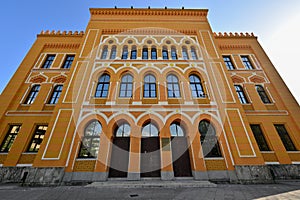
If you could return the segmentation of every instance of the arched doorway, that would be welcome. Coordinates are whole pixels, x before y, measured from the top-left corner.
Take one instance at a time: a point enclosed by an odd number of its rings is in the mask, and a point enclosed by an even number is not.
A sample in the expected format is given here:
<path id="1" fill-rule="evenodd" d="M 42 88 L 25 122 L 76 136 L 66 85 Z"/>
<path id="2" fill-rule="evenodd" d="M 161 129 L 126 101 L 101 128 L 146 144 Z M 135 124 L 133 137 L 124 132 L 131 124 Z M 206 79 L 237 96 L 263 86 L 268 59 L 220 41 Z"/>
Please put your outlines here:
<path id="1" fill-rule="evenodd" d="M 129 124 L 125 123 L 124 123 L 117 127 L 114 134 L 112 150 L 111 157 L 109 173 L 109 177 L 127 177 L 128 170 L 129 156 L 130 140 L 130 136 L 131 128 Z"/>
<path id="2" fill-rule="evenodd" d="M 171 142 L 172 154 L 172 160 L 174 175 L 176 177 L 191 177 L 192 175 L 190 160 L 189 152 L 186 135 L 183 129 L 180 125 L 179 123 L 175 122 L 170 125 Z"/>
<path id="3" fill-rule="evenodd" d="M 140 164 L 141 170 L 141 177 L 160 177 L 161 164 L 160 151 L 160 147 L 159 132 L 156 126 L 152 123 L 148 123 L 143 126 L 142 130 L 141 147 L 141 166 Z"/>

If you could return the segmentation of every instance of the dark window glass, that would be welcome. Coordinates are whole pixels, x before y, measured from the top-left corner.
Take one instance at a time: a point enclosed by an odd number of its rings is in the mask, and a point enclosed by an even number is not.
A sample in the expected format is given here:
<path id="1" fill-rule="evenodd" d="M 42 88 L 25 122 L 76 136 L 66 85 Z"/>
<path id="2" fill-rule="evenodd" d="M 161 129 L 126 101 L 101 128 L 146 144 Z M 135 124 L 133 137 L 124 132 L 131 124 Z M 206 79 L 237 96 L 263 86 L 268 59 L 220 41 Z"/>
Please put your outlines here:
<path id="1" fill-rule="evenodd" d="M 68 55 L 66 58 L 62 68 L 67 69 L 69 69 L 71 66 L 74 59 L 74 55 Z"/>
<path id="2" fill-rule="evenodd" d="M 256 85 L 256 89 L 263 103 L 267 104 L 271 103 L 270 98 L 269 100 L 268 96 L 265 91 L 263 87 L 259 85 Z"/>
<path id="3" fill-rule="evenodd" d="M 206 120 L 201 120 L 199 124 L 198 129 L 200 133 L 200 139 L 202 147 L 204 157 L 208 158 L 211 157 L 222 157 L 222 156 L 219 145 L 215 130 L 214 126 L 208 121 Z"/>
<path id="4" fill-rule="evenodd" d="M 180 89 L 178 81 L 178 78 L 174 75 L 169 75 L 167 78 L 168 93 L 168 97 L 175 98 L 179 98 L 181 96 L 180 93 Z"/>
<path id="5" fill-rule="evenodd" d="M 8 134 L 7 132 L 5 139 L 2 142 L 0 149 L 0 152 L 9 152 L 14 141 L 17 136 L 18 133 L 21 127 L 21 125 L 11 125 L 9 128 Z"/>
<path id="6" fill-rule="evenodd" d="M 116 46 L 113 46 L 111 50 L 110 59 L 115 59 L 117 54 L 117 50 Z"/>
<path id="7" fill-rule="evenodd" d="M 47 69 L 51 67 L 53 60 L 54 62 L 55 55 L 47 55 L 47 57 L 42 67 L 42 68 Z"/>
<path id="8" fill-rule="evenodd" d="M 170 131 L 171 137 L 182 137 L 184 136 L 184 132 L 182 128 L 179 123 L 172 123 L 170 127 Z"/>
<path id="9" fill-rule="evenodd" d="M 247 104 L 248 102 L 247 98 L 246 97 L 242 87 L 239 85 L 235 85 L 235 88 L 239 99 L 242 104 Z"/>
<path id="10" fill-rule="evenodd" d="M 198 57 L 196 51 L 194 47 L 191 47 L 191 55 L 193 60 L 198 60 Z"/>
<path id="11" fill-rule="evenodd" d="M 100 78 L 99 78 L 95 94 L 95 97 L 103 97 L 101 98 L 107 97 L 109 89 L 110 81 L 110 76 L 107 74 L 102 75 Z"/>
<path id="12" fill-rule="evenodd" d="M 40 148 L 40 146 L 43 140 L 48 126 L 44 125 L 38 125 L 36 128 L 32 138 L 29 146 L 27 151 L 30 152 L 38 152 L 38 151 Z"/>
<path id="13" fill-rule="evenodd" d="M 101 59 L 106 59 L 108 54 L 108 46 L 104 46 L 102 52 Z"/>
<path id="14" fill-rule="evenodd" d="M 172 60 L 177 60 L 177 54 L 176 49 L 177 48 L 173 47 L 171 49 L 171 54 Z"/>
<path id="15" fill-rule="evenodd" d="M 133 83 L 133 77 L 131 75 L 127 74 L 123 76 L 121 82 L 120 92 L 119 97 L 124 97 L 129 98 L 127 97 L 132 97 Z"/>
<path id="16" fill-rule="evenodd" d="M 146 125 L 145 125 L 142 130 L 142 137 L 158 137 L 159 133 L 158 129 L 157 128 L 154 124 L 150 123 Z"/>
<path id="17" fill-rule="evenodd" d="M 144 79 L 144 97 L 147 98 L 155 98 L 156 96 L 156 80 L 154 76 L 152 75 L 146 75 Z"/>
<path id="18" fill-rule="evenodd" d="M 259 147 L 260 151 L 270 151 L 270 149 L 267 143 L 263 133 L 261 129 L 260 125 L 250 125 L 251 128 L 257 143 Z"/>
<path id="19" fill-rule="evenodd" d="M 205 96 L 202 85 L 201 81 L 199 77 L 195 75 L 192 75 L 189 77 L 190 81 L 190 87 L 192 92 L 192 96 L 196 98 L 201 98 L 205 97 Z"/>
<path id="20" fill-rule="evenodd" d="M 157 58 L 157 52 L 156 48 L 151 48 L 151 58 L 152 60 L 156 60 Z"/>
<path id="21" fill-rule="evenodd" d="M 184 60 L 188 60 L 189 58 L 188 53 L 186 47 L 182 47 L 182 56 Z"/>
<path id="22" fill-rule="evenodd" d="M 131 52 L 131 59 L 137 59 L 137 51 L 135 46 L 133 46 Z"/>
<path id="23" fill-rule="evenodd" d="M 226 66 L 228 70 L 232 70 L 235 69 L 230 57 L 231 56 L 223 56 L 223 59 Z"/>
<path id="24" fill-rule="evenodd" d="M 144 47 L 142 51 L 142 59 L 147 60 L 148 58 L 148 48 L 146 47 Z"/>
<path id="25" fill-rule="evenodd" d="M 32 104 L 36 98 L 40 89 L 40 85 L 35 85 L 31 88 L 30 92 L 27 97 L 24 103 L 27 104 Z"/>
<path id="26" fill-rule="evenodd" d="M 50 99 L 48 103 L 51 104 L 56 104 L 58 101 L 62 91 L 63 85 L 58 85 L 56 86 L 55 86 Z"/>
<path id="27" fill-rule="evenodd" d="M 168 50 L 165 46 L 162 51 L 162 54 L 163 60 L 168 60 L 169 59 L 168 54 Z"/>
<path id="28" fill-rule="evenodd" d="M 78 156 L 80 158 L 96 158 L 98 154 L 99 150 L 100 140 L 100 135 L 102 131 L 102 127 L 100 123 L 97 121 L 93 121 L 85 128 L 84 135 L 81 142 L 81 145 Z"/>
<path id="29" fill-rule="evenodd" d="M 284 125 L 282 124 L 277 124 L 279 125 L 275 125 L 275 127 L 280 137 L 282 142 L 284 145 L 287 151 L 297 151 L 297 150 L 292 141 Z"/>
<path id="30" fill-rule="evenodd" d="M 125 46 L 124 45 L 122 55 L 122 59 L 126 60 L 128 57 L 128 48 L 129 47 Z"/>
<path id="31" fill-rule="evenodd" d="M 125 123 L 120 126 L 118 128 L 115 134 L 116 137 L 128 137 L 130 136 L 131 128 L 129 124 Z"/>
<path id="32" fill-rule="evenodd" d="M 254 69 L 251 62 L 250 61 L 249 57 L 247 56 L 241 56 L 241 58 L 246 69 L 250 69 L 248 70 Z"/>

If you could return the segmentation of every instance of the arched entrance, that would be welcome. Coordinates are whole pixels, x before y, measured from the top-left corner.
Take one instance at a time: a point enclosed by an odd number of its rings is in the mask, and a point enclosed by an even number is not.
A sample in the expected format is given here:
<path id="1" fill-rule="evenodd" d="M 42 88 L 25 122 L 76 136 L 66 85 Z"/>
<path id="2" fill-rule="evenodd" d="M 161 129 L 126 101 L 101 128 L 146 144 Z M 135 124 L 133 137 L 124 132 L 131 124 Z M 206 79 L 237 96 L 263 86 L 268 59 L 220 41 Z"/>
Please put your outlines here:
<path id="1" fill-rule="evenodd" d="M 113 142 L 111 157 L 109 173 L 109 177 L 127 177 L 128 169 L 129 157 L 130 137 L 131 128 L 129 124 L 125 123 L 124 123 L 117 127 L 114 135 Z"/>
<path id="2" fill-rule="evenodd" d="M 141 166 L 140 164 L 141 170 L 141 177 L 160 177 L 161 162 L 160 153 L 160 146 L 159 133 L 157 128 L 153 123 L 149 123 L 145 125 L 144 125 L 142 129 L 141 148 Z"/>
<path id="3" fill-rule="evenodd" d="M 180 125 L 180 124 L 176 122 L 177 123 L 172 123 L 170 126 L 171 141 L 172 155 L 172 159 L 174 175 L 176 177 L 191 177 L 192 175 L 190 160 L 189 152 L 186 135 L 183 129 Z"/>

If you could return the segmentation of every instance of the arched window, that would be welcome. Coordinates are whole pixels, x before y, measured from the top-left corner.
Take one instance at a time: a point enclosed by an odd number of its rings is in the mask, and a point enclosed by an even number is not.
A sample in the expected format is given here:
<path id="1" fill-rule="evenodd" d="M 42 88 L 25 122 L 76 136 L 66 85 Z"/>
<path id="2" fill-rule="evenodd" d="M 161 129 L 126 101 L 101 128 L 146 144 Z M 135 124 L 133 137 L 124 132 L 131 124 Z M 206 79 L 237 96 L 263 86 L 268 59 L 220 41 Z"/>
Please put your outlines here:
<path id="1" fill-rule="evenodd" d="M 162 50 L 162 54 L 163 60 L 168 60 L 169 59 L 168 55 L 168 51 L 167 47 L 164 46 Z"/>
<path id="2" fill-rule="evenodd" d="M 51 97 L 49 100 L 48 104 L 56 104 L 58 102 L 60 95 L 62 91 L 63 85 L 58 85 L 54 87 Z"/>
<path id="3" fill-rule="evenodd" d="M 127 74 L 123 76 L 121 80 L 121 84 L 119 97 L 124 97 L 129 98 L 127 97 L 132 97 L 133 83 L 133 77 L 129 74 Z"/>
<path id="4" fill-rule="evenodd" d="M 78 156 L 80 158 L 96 158 L 98 154 L 100 141 L 100 135 L 102 131 L 102 128 L 101 124 L 97 121 L 93 121 L 86 127 L 84 131 L 84 135 L 82 139 L 81 145 Z"/>
<path id="5" fill-rule="evenodd" d="M 117 51 L 117 47 L 116 46 L 112 46 L 110 57 L 110 59 L 115 59 L 116 57 Z"/>
<path id="6" fill-rule="evenodd" d="M 152 98 L 156 97 L 156 78 L 152 75 L 146 75 L 144 78 L 144 97 L 147 98 Z"/>
<path id="7" fill-rule="evenodd" d="M 247 104 L 248 102 L 248 101 L 244 92 L 242 86 L 238 85 L 234 85 L 235 88 L 239 99 L 242 104 Z"/>
<path id="8" fill-rule="evenodd" d="M 168 93 L 168 97 L 175 98 L 177 98 L 181 96 L 180 93 L 180 89 L 178 81 L 178 79 L 174 74 L 173 76 L 172 74 L 167 77 Z"/>
<path id="9" fill-rule="evenodd" d="M 115 136 L 118 137 L 128 137 L 130 136 L 131 128 L 129 124 L 125 123 L 119 126 L 118 127 L 116 131 L 116 132 Z"/>
<path id="10" fill-rule="evenodd" d="M 106 59 L 108 54 L 108 46 L 104 46 L 102 50 L 101 59 Z"/>
<path id="11" fill-rule="evenodd" d="M 201 98 L 205 97 L 205 96 L 202 85 L 201 81 L 199 77 L 195 75 L 191 75 L 189 76 L 190 82 L 190 87 L 192 92 L 192 96 L 196 98 Z"/>
<path id="12" fill-rule="evenodd" d="M 270 99 L 269 99 L 267 94 L 266 93 L 264 89 L 261 85 L 257 85 L 255 86 L 258 93 L 262 101 L 262 102 L 266 104 L 271 103 Z"/>
<path id="13" fill-rule="evenodd" d="M 170 127 L 170 133 L 172 137 L 182 137 L 184 136 L 184 132 L 182 128 L 179 123 L 172 123 Z"/>
<path id="14" fill-rule="evenodd" d="M 125 60 L 128 58 L 128 47 L 126 46 L 123 47 L 122 55 L 122 59 Z"/>
<path id="15" fill-rule="evenodd" d="M 107 97 L 109 89 L 110 81 L 110 76 L 108 74 L 104 74 L 99 78 L 98 83 L 95 94 L 95 97 Z"/>
<path id="16" fill-rule="evenodd" d="M 131 53 L 131 57 L 129 58 L 133 59 L 137 59 L 137 51 L 136 46 L 132 46 Z"/>
<path id="17" fill-rule="evenodd" d="M 142 130 L 142 137 L 158 137 L 159 133 L 159 132 L 157 128 L 154 124 L 150 123 L 149 123 L 145 125 Z"/>
<path id="18" fill-rule="evenodd" d="M 35 85 L 31 88 L 30 92 L 27 97 L 24 103 L 27 104 L 32 104 L 36 98 L 40 89 L 40 85 Z"/>
<path id="19" fill-rule="evenodd" d="M 156 60 L 157 58 L 157 52 L 156 47 L 152 47 L 151 50 L 151 58 L 152 60 Z"/>
<path id="20" fill-rule="evenodd" d="M 147 60 L 148 58 L 148 47 L 146 46 L 144 46 L 142 50 L 142 59 Z"/>
<path id="21" fill-rule="evenodd" d="M 206 120 L 201 120 L 199 124 L 198 129 L 200 133 L 200 139 L 202 147 L 204 157 L 222 157 L 222 156 L 218 142 L 215 129 L 213 125 L 208 121 Z"/>
<path id="22" fill-rule="evenodd" d="M 194 47 L 191 47 L 191 55 L 193 60 L 197 60 L 198 58 L 196 51 Z"/>
<path id="23" fill-rule="evenodd" d="M 188 60 L 189 58 L 187 50 L 188 49 L 184 46 L 183 48 L 182 46 L 182 56 L 184 60 Z"/>
<path id="24" fill-rule="evenodd" d="M 175 47 L 173 45 L 171 48 L 171 54 L 172 60 L 177 60 L 177 52 Z"/>

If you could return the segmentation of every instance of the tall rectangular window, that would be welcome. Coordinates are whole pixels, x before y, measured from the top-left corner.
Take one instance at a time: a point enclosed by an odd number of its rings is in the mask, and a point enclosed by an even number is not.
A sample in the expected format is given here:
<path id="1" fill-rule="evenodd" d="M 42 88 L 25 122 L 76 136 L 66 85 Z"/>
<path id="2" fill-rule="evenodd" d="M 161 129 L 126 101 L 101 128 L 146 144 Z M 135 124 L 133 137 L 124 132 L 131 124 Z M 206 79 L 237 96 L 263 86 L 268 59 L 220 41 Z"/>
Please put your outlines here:
<path id="1" fill-rule="evenodd" d="M 35 85 L 31 88 L 30 92 L 27 97 L 24 103 L 27 104 L 32 104 L 36 98 L 40 89 L 40 85 Z"/>
<path id="2" fill-rule="evenodd" d="M 234 85 L 235 88 L 239 99 L 242 104 L 248 104 L 248 101 L 244 92 L 242 86 L 238 85 Z"/>
<path id="3" fill-rule="evenodd" d="M 223 56 L 223 59 L 226 66 L 228 70 L 234 70 L 235 69 L 230 57 L 231 56 Z"/>
<path id="4" fill-rule="evenodd" d="M 73 55 L 67 55 L 67 56 L 64 63 L 62 68 L 66 69 L 70 69 L 71 66 L 75 56 Z"/>
<path id="5" fill-rule="evenodd" d="M 249 126 L 251 127 L 251 128 L 257 143 L 259 147 L 260 151 L 270 151 L 270 149 L 267 143 L 261 128 L 259 124 L 253 124 Z"/>
<path id="6" fill-rule="evenodd" d="M 62 91 L 63 85 L 58 85 L 54 87 L 51 97 L 48 103 L 51 104 L 56 104 L 58 102 L 60 95 Z"/>
<path id="7" fill-rule="evenodd" d="M 2 142 L 1 146 L 0 147 L 0 152 L 9 152 L 14 141 L 17 136 L 18 133 L 21 127 L 21 125 L 11 125 L 9 128 L 9 130 L 5 138 Z"/>
<path id="8" fill-rule="evenodd" d="M 292 141 L 284 125 L 282 124 L 278 124 L 274 125 L 281 139 L 281 140 L 287 151 L 297 151 L 297 150 Z"/>
<path id="9" fill-rule="evenodd" d="M 38 151 L 40 148 L 40 146 L 43 140 L 48 126 L 46 125 L 38 125 L 36 128 L 32 138 L 29 146 L 27 151 L 30 152 L 38 152 Z"/>
<path id="10" fill-rule="evenodd" d="M 254 69 L 254 68 L 248 56 L 241 56 L 242 61 L 245 67 L 245 68 L 249 70 Z"/>
<path id="11" fill-rule="evenodd" d="M 54 62 L 55 55 L 47 55 L 47 57 L 42 67 L 42 68 L 47 69 L 51 67 L 53 60 Z"/>

